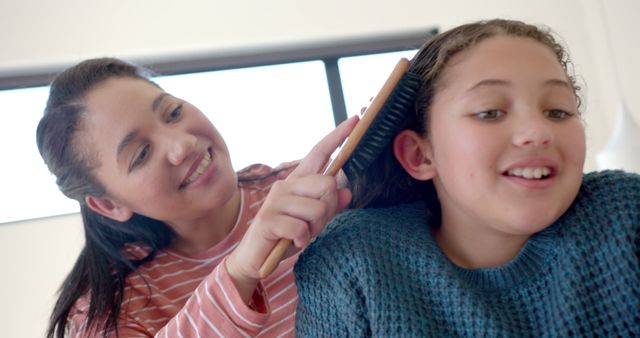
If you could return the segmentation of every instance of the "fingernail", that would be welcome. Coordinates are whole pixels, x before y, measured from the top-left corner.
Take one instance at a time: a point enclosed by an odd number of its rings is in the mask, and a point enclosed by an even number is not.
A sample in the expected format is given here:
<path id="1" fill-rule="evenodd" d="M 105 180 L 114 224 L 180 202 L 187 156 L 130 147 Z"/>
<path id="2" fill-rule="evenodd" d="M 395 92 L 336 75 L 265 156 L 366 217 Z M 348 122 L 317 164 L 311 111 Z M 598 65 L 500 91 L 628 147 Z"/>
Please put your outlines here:
<path id="1" fill-rule="evenodd" d="M 349 117 L 340 123 L 339 125 L 346 123 L 351 120 L 358 117 L 359 116 L 356 115 Z"/>

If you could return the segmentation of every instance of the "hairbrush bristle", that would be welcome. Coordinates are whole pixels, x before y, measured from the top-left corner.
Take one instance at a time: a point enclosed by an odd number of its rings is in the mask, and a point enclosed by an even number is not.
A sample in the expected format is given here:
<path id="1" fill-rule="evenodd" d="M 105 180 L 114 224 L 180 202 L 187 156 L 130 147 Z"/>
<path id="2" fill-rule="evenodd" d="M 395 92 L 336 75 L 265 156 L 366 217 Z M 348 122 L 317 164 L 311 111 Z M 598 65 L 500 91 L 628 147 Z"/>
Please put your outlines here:
<path id="1" fill-rule="evenodd" d="M 416 92 L 420 85 L 420 77 L 411 73 L 405 73 L 385 103 L 343 167 L 343 171 L 350 180 L 366 169 L 380 154 L 405 124 L 405 122 L 412 111 L 415 100 Z"/>

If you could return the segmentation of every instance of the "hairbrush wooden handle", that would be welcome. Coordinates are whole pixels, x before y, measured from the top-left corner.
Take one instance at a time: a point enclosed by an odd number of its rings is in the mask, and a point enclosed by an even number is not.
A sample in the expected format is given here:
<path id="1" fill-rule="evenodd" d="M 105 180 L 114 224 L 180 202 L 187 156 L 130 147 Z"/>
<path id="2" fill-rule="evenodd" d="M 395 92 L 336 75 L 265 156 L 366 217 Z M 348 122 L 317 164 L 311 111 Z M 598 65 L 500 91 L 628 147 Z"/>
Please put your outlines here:
<path id="1" fill-rule="evenodd" d="M 402 77 L 406 72 L 410 62 L 405 58 L 401 58 L 398 62 L 380 90 L 371 102 L 341 148 L 335 159 L 331 162 L 324 175 L 331 176 L 335 176 L 345 164 L 364 135 L 388 99 Z M 270 275 L 277 266 L 292 243 L 291 240 L 283 238 L 279 240 L 266 259 L 259 271 L 260 278 L 264 278 Z"/>
<path id="2" fill-rule="evenodd" d="M 335 159 L 333 160 L 324 174 L 326 175 L 335 176 L 344 165 L 349 158 L 372 123 L 375 119 L 402 77 L 406 72 L 410 62 L 405 58 L 401 58 L 396 65 L 378 93 L 364 112 L 362 117 L 351 132 Z"/>

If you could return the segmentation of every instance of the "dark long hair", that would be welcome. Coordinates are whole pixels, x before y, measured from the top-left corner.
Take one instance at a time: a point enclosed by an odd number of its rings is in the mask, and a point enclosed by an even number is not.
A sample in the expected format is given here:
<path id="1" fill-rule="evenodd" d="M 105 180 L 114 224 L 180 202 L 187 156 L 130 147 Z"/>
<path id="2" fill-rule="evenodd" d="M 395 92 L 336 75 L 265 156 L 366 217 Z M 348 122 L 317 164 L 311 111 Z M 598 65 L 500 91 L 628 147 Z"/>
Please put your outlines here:
<path id="1" fill-rule="evenodd" d="M 59 296 L 51 316 L 47 334 L 48 338 L 64 336 L 71 310 L 81 296 L 88 294 L 90 299 L 86 327 L 91 333 L 103 330 L 104 335 L 113 330 L 117 333 L 117 321 L 123 299 L 126 276 L 135 271 L 138 266 L 153 259 L 158 251 L 170 245 L 175 235 L 172 229 L 164 223 L 136 213 L 128 222 L 119 222 L 103 216 L 90 209 L 84 202 L 85 196 L 103 196 L 106 190 L 93 173 L 99 162 L 75 139 L 78 131 L 83 127 L 82 119 L 87 113 L 84 100 L 90 90 L 109 78 L 126 77 L 144 80 L 157 86 L 151 79 L 152 73 L 148 69 L 114 58 L 98 58 L 84 61 L 60 73 L 51 84 L 49 95 L 44 114 L 37 128 L 36 139 L 38 148 L 45 163 L 57 180 L 57 184 L 64 195 L 79 202 L 85 235 L 85 244 L 74 266 L 59 290 Z M 251 173 L 249 169 L 238 172 L 238 185 L 275 175 L 292 167 L 284 167 L 259 177 Z M 148 255 L 141 259 L 129 257 L 124 250 L 127 244 L 138 244 L 148 249 Z"/>
<path id="2" fill-rule="evenodd" d="M 106 191 L 92 172 L 95 161 L 83 155 L 80 146 L 74 139 L 81 125 L 81 121 L 86 111 L 83 100 L 88 91 L 107 79 L 115 77 L 127 77 L 143 79 L 150 82 L 151 73 L 145 69 L 113 58 L 101 58 L 84 61 L 60 73 L 51 84 L 49 95 L 44 114 L 38 125 L 36 135 L 37 146 L 46 165 L 55 176 L 58 187 L 66 196 L 79 202 L 85 235 L 85 244 L 75 264 L 59 290 L 59 296 L 50 319 L 47 337 L 64 337 L 71 308 L 81 296 L 90 293 L 90 303 L 87 315 L 89 329 L 97 330 L 104 329 L 105 335 L 110 329 L 115 328 L 122 301 L 126 276 L 139 265 L 153 258 L 158 250 L 170 244 L 175 233 L 165 223 L 140 215 L 134 215 L 129 221 L 121 223 L 98 214 L 87 207 L 84 201 L 85 196 L 102 196 Z M 141 259 L 133 259 L 122 254 L 126 243 L 139 243 L 151 249 L 149 255 Z M 104 327 L 93 325 L 99 317 L 104 320 Z"/>
<path id="3" fill-rule="evenodd" d="M 579 87 L 576 82 L 567 51 L 556 39 L 549 28 L 536 26 L 513 20 L 496 19 L 485 21 L 480 21 L 455 27 L 431 38 L 424 44 L 411 61 L 408 71 L 420 77 L 420 83 L 412 110 L 407 112 L 408 117 L 403 128 L 413 130 L 423 137 L 427 137 L 429 132 L 429 116 L 433 98 L 438 89 L 442 75 L 450 59 L 455 55 L 474 46 L 488 38 L 500 35 L 530 38 L 548 47 L 555 55 L 566 74 L 578 99 L 578 106 L 580 106 Z M 438 221 L 440 217 L 440 207 L 436 191 L 432 180 L 424 181 L 416 180 L 405 171 L 395 157 L 391 142 L 365 171 L 351 178 L 350 185 L 353 195 L 351 207 L 380 207 L 422 200 L 426 202 L 428 208 Z"/>

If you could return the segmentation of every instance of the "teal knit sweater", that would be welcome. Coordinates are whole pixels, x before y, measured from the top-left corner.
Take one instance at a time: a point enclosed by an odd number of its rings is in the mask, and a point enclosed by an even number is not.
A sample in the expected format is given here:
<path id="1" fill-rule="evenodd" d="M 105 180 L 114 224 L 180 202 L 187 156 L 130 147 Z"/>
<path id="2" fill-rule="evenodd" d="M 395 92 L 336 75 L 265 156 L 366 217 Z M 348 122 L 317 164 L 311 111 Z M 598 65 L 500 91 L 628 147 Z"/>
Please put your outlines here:
<path id="1" fill-rule="evenodd" d="M 325 231 L 300 257 L 295 269 L 299 298 L 296 329 L 300 337 L 425 337 L 480 336 L 501 337 L 640 336 L 640 176 L 616 171 L 586 174 L 581 189 L 573 205 L 556 223 L 531 237 L 516 258 L 501 267 L 471 270 L 456 267 L 441 251 L 429 232 L 430 217 L 423 204 L 411 204 L 383 209 L 350 210 L 338 215 Z"/>

